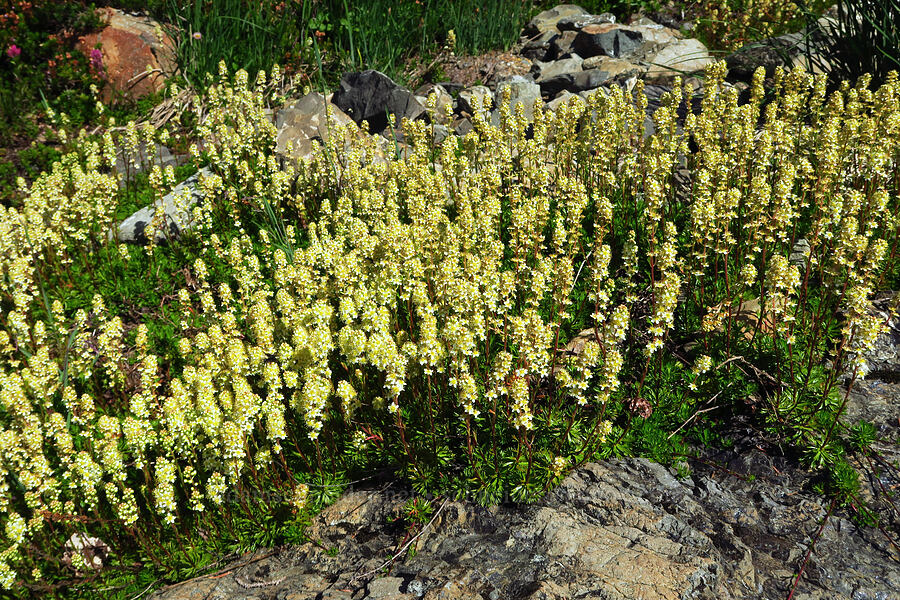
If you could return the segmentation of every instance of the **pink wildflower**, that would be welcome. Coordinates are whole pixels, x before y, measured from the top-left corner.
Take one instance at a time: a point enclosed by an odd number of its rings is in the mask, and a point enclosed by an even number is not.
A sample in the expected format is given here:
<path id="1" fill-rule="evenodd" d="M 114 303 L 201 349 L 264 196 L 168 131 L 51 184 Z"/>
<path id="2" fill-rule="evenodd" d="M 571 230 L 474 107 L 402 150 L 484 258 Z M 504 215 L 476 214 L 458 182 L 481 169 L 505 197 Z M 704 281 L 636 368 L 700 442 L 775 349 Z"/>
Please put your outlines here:
<path id="1" fill-rule="evenodd" d="M 8 47 L 6 54 L 12 59 L 18 57 L 21 53 L 21 49 L 14 44 L 13 44 Z"/>
<path id="2" fill-rule="evenodd" d="M 102 50 L 96 48 L 91 50 L 90 55 L 90 62 L 92 67 L 98 70 L 102 68 L 103 64 L 102 62 L 103 56 Z"/>

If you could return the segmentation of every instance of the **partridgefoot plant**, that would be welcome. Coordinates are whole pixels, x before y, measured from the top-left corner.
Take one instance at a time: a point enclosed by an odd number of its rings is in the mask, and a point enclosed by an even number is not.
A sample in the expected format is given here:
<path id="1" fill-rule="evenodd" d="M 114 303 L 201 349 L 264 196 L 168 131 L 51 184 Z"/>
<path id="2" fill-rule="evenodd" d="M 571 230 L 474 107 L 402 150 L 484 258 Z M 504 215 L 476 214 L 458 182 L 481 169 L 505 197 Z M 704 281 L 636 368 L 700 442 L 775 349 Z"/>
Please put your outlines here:
<path id="1" fill-rule="evenodd" d="M 65 543 L 78 533 L 101 539 L 110 547 L 112 568 L 127 572 L 136 562 L 186 565 L 184 573 L 202 562 L 203 535 L 232 550 L 292 538 L 307 512 L 333 496 L 343 480 L 389 469 L 423 494 L 469 495 L 483 503 L 538 498 L 576 464 L 612 454 L 641 453 L 665 460 L 716 419 L 729 418 L 754 398 L 759 424 L 807 453 L 816 469 L 841 464 L 842 374 L 865 376 L 865 354 L 883 323 L 868 310 L 874 291 L 897 286 L 900 83 L 895 73 L 875 92 L 864 77 L 826 97 L 824 80 L 798 71 L 775 73 L 775 100 L 762 111 L 762 71 L 756 72 L 749 102 L 739 107 L 736 91 L 724 86 L 724 62 L 709 67 L 702 113 L 676 126 L 680 81 L 653 116 L 657 133 L 643 140 L 645 101 L 640 83 L 633 99 L 618 89 L 569 102 L 554 113 L 535 107 L 533 124 L 505 98 L 496 127 L 483 107 L 477 108 L 472 133 L 434 145 L 432 129 L 422 121 L 400 123 L 410 151 L 386 158 L 374 138 L 339 125 L 311 159 L 287 166 L 274 152 L 275 129 L 266 114 L 265 76 L 250 87 L 244 72 L 222 73 L 198 116 L 196 163 L 213 171 L 200 181 L 203 199 L 193 210 L 196 227 L 176 242 L 126 248 L 106 236 L 121 201 L 114 168 L 115 145 L 166 134 L 129 128 L 120 140 L 84 141 L 31 187 L 23 207 L 0 212 L 0 357 L 0 454 L 4 463 L 0 513 L 5 539 L 0 556 L 0 581 L 6 589 L 44 591 L 107 576 Z M 160 305 L 131 310 L 111 285 L 89 294 L 136 260 L 150 279 L 169 268 L 185 280 L 161 294 Z M 171 173 L 155 170 L 149 179 L 159 197 L 173 186 Z M 678 190 L 673 174 L 684 163 L 693 174 L 690 190 Z M 157 316 L 177 314 L 167 331 Z"/>

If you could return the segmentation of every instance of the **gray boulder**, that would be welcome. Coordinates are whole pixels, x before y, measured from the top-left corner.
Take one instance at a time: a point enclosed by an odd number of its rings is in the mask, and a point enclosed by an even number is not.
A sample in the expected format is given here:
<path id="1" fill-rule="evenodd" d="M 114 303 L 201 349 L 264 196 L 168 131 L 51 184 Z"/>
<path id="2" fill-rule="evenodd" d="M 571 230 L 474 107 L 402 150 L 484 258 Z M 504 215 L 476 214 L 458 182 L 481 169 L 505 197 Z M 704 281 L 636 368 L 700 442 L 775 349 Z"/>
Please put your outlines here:
<path id="1" fill-rule="evenodd" d="M 158 244 L 178 239 L 185 232 L 191 229 L 194 223 L 192 209 L 202 198 L 202 193 L 198 188 L 200 178 L 211 176 L 212 172 L 204 168 L 176 186 L 172 191 L 156 201 L 152 206 L 145 207 L 135 212 L 107 234 L 108 241 L 117 240 L 121 242 L 144 244 L 148 242 L 147 230 L 151 224 L 155 214 L 159 214 L 161 219 L 154 234 L 154 242 Z"/>
<path id="2" fill-rule="evenodd" d="M 725 57 L 729 80 L 750 82 L 755 71 L 759 66 L 764 69 L 767 77 L 772 77 L 776 68 L 792 64 L 793 58 L 799 54 L 798 37 L 795 33 L 790 35 L 781 36 L 747 44 Z"/>
<path id="3" fill-rule="evenodd" d="M 597 69 L 572 73 L 567 73 L 544 80 L 539 83 L 542 94 L 546 96 L 554 96 L 563 90 L 575 93 L 581 92 L 597 88 L 609 79 L 609 74 L 605 71 Z"/>
<path id="4" fill-rule="evenodd" d="M 347 125 L 353 123 L 352 119 L 336 106 L 332 105 L 318 93 L 312 92 L 284 106 L 275 113 L 275 124 L 277 129 L 276 142 L 276 152 L 291 159 L 309 159 L 314 151 L 313 141 L 332 144 L 338 142 L 335 130 L 327 119 L 326 108 L 330 105 L 335 125 Z M 342 143 L 347 143 L 350 139 L 344 139 Z"/>
<path id="5" fill-rule="evenodd" d="M 618 58 L 629 57 L 642 47 L 643 39 L 643 34 L 639 31 L 613 24 L 587 25 L 577 35 L 573 43 L 573 50 L 584 58 L 602 55 Z"/>
<path id="6" fill-rule="evenodd" d="M 667 45 L 658 51 L 648 56 L 645 61 L 651 65 L 646 75 L 647 79 L 655 82 L 672 80 L 677 75 L 702 71 L 710 64 L 715 62 L 702 42 L 695 39 L 683 39 Z"/>
<path id="7" fill-rule="evenodd" d="M 558 35 L 554 36 L 550 44 L 546 57 L 549 60 L 557 60 L 567 58 L 574 54 L 574 41 L 577 36 L 578 31 L 565 31 Z"/>
<path id="8" fill-rule="evenodd" d="M 533 108 L 536 103 L 541 103 L 541 89 L 539 85 L 529 79 L 522 76 L 514 76 L 497 84 L 496 93 L 496 101 L 499 106 L 501 102 L 506 89 L 510 89 L 510 110 L 514 112 L 516 104 L 522 104 L 523 106 L 526 119 L 531 120 L 533 116 Z"/>
<path id="9" fill-rule="evenodd" d="M 548 31 L 559 32 L 556 26 L 559 21 L 567 18 L 578 17 L 590 17 L 591 15 L 583 8 L 577 5 L 569 4 L 563 4 L 542 12 L 535 16 L 526 26 L 524 30 L 524 35 L 528 37 L 533 37 L 538 36 Z"/>
<path id="10" fill-rule="evenodd" d="M 425 115 L 425 109 L 415 98 L 412 92 L 400 86 L 384 74 L 374 70 L 349 73 L 342 77 L 339 90 L 334 93 L 332 102 L 342 110 L 358 124 L 364 120 L 368 121 L 370 133 L 381 133 L 388 129 L 388 115 L 395 115 L 398 127 L 403 117 L 412 120 Z"/>
<path id="11" fill-rule="evenodd" d="M 582 71 L 582 60 L 579 56 L 575 55 L 568 58 L 549 62 L 544 62 L 536 61 L 534 69 L 537 73 L 536 81 L 539 83 L 543 81 L 560 75 L 576 73 Z"/>
<path id="12" fill-rule="evenodd" d="M 481 98 L 482 107 L 486 110 L 492 110 L 495 96 L 487 86 L 480 85 L 465 89 L 459 93 L 457 101 L 459 111 L 466 112 L 470 115 L 474 115 L 473 103 L 476 97 Z"/>

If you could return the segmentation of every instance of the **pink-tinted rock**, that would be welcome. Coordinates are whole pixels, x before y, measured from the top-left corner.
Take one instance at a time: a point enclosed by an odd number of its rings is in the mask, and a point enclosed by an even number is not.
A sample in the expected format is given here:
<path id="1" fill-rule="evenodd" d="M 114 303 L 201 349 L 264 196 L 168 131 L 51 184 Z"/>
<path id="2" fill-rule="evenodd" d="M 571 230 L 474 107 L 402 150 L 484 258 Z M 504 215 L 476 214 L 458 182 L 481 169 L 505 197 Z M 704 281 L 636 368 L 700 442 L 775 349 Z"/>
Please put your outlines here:
<path id="1" fill-rule="evenodd" d="M 105 72 L 107 83 L 102 92 L 103 101 L 108 101 L 121 94 L 134 99 L 159 91 L 163 88 L 166 77 L 175 70 L 174 44 L 170 37 L 164 33 L 156 22 L 148 17 L 137 17 L 112 8 L 102 8 L 97 11 L 101 18 L 108 25 L 98 33 L 89 34 L 80 38 L 78 48 L 88 55 L 99 45 L 101 53 L 99 59 Z"/>

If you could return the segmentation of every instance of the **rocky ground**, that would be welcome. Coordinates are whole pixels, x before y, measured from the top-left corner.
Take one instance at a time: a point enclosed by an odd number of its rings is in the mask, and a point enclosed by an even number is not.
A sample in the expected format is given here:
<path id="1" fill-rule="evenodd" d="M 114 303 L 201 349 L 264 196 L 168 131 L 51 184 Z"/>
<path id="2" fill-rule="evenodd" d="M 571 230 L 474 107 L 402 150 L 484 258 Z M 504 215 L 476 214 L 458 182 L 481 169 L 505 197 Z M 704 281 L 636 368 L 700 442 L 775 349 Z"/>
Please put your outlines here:
<path id="1" fill-rule="evenodd" d="M 232 599 L 324 600 L 329 599 L 542 599 L 594 598 L 615 599 L 784 599 L 788 595 L 813 539 L 815 544 L 793 598 L 802 599 L 900 599 L 900 553 L 879 529 L 856 527 L 845 509 L 832 510 L 831 504 L 810 490 L 811 479 L 794 457 L 781 455 L 777 446 L 769 446 L 750 428 L 739 426 L 729 433 L 735 447 L 708 455 L 708 460 L 691 462 L 691 476 L 678 480 L 669 469 L 642 459 L 613 460 L 582 466 L 537 504 L 483 508 L 469 502 L 435 503 L 436 517 L 414 542 L 415 555 L 403 550 L 407 530 L 396 520 L 409 494 L 393 486 L 352 490 L 318 516 L 308 533 L 316 543 L 257 552 L 215 573 L 167 588 L 154 596 L 155 600 Z M 876 403 L 893 422 L 880 424 L 896 435 L 900 385 L 870 382 L 854 394 L 855 411 Z M 897 514 L 887 514 L 882 526 L 897 536 Z M 882 477 L 882 484 L 894 490 L 900 482 L 895 475 Z"/>
<path id="2" fill-rule="evenodd" d="M 406 549 L 407 529 L 397 518 L 410 493 L 392 484 L 352 489 L 317 517 L 309 532 L 312 542 L 300 547 L 270 549 L 245 556 L 217 572 L 165 588 L 154 595 L 155 600 L 222 599 L 284 600 L 592 598 L 619 599 L 779 599 L 788 597 L 801 565 L 806 565 L 793 597 L 799 599 L 851 598 L 857 600 L 900 598 L 900 553 L 891 540 L 900 537 L 898 511 L 885 498 L 899 486 L 897 445 L 900 417 L 900 332 L 897 325 L 880 339 L 870 378 L 854 386 L 845 416 L 849 424 L 863 418 L 875 423 L 882 441 L 875 445 L 882 458 L 859 459 L 858 465 L 868 477 L 862 486 L 881 518 L 882 528 L 859 528 L 851 522 L 852 508 L 836 507 L 812 490 L 814 481 L 798 461 L 745 424 L 738 423 L 725 435 L 735 442 L 729 450 L 700 450 L 700 459 L 689 461 L 690 476 L 680 480 L 668 469 L 639 458 L 582 466 L 536 505 L 483 508 L 469 502 L 435 502 L 436 515 Z M 713 60 L 698 41 L 683 37 L 679 23 L 658 24 L 645 18 L 623 26 L 608 15 L 590 15 L 577 6 L 567 5 L 542 14 L 526 27 L 521 44 L 512 52 L 457 59 L 445 65 L 450 82 L 407 91 L 378 73 L 348 75 L 332 96 L 308 95 L 272 113 L 279 130 L 278 150 L 287 156 L 287 141 L 293 142 L 292 159 L 309 154 L 312 140 L 325 138 L 324 103 L 333 101 L 339 121 L 370 119 L 376 134 L 387 125 L 372 119 L 386 110 L 400 117 L 427 118 L 424 94 L 437 92 L 440 104 L 452 104 L 451 118 L 439 123 L 444 135 L 463 134 L 470 128 L 471 102 L 479 95 L 492 100 L 507 86 L 515 101 L 557 103 L 620 85 L 631 90 L 639 77 L 648 82 L 649 114 L 678 71 L 697 71 Z M 727 56 L 731 84 L 744 88 L 755 66 L 792 65 L 802 61 L 799 33 Z M 150 212 L 146 208 L 119 226 L 119 239 L 140 243 Z M 151 151 L 165 165 L 184 161 L 161 148 Z M 174 236 L 191 225 L 171 209 Z M 195 178 L 178 189 L 194 193 Z M 167 214 L 173 205 L 170 198 L 160 202 Z"/>

